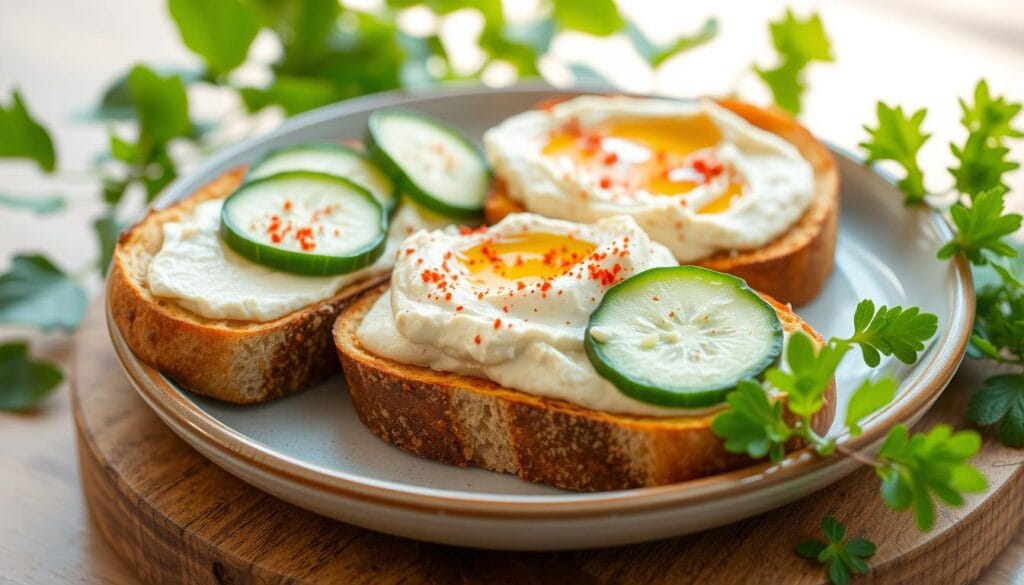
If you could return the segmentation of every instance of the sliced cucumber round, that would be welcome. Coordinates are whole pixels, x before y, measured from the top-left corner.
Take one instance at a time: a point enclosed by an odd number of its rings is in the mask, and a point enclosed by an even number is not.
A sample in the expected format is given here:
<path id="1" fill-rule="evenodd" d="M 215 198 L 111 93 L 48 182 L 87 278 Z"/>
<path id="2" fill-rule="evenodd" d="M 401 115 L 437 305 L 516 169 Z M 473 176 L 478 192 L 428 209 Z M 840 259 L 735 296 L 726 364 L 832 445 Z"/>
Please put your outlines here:
<path id="1" fill-rule="evenodd" d="M 760 376 L 780 355 L 783 345 L 783 329 L 776 311 L 740 278 L 693 266 L 680 266 L 649 269 L 610 288 L 591 316 L 584 338 L 585 350 L 596 371 L 612 383 L 624 394 L 643 402 L 669 407 L 700 408 L 722 403 L 727 393 L 742 379 Z"/>
<path id="2" fill-rule="evenodd" d="M 324 142 L 312 142 L 287 146 L 270 152 L 251 166 L 245 180 L 250 181 L 289 171 L 310 171 L 329 174 L 348 179 L 364 187 L 376 197 L 389 213 L 395 208 L 398 200 L 398 193 L 392 179 L 370 160 L 367 154 L 346 146 Z"/>
<path id="3" fill-rule="evenodd" d="M 384 251 L 386 241 L 387 217 L 385 210 L 368 190 L 349 180 L 328 174 L 305 171 L 291 171 L 245 183 L 224 201 L 221 217 L 221 239 L 233 250 L 245 258 L 281 271 L 311 276 L 323 276 L 352 272 L 372 264 Z"/>
<path id="4" fill-rule="evenodd" d="M 401 189 L 424 207 L 453 218 L 469 218 L 480 214 L 490 185 L 490 172 L 481 151 L 464 136 L 441 122 L 418 113 L 402 109 L 388 109 L 375 111 L 369 118 L 367 141 L 369 151 L 376 162 L 398 182 Z"/>

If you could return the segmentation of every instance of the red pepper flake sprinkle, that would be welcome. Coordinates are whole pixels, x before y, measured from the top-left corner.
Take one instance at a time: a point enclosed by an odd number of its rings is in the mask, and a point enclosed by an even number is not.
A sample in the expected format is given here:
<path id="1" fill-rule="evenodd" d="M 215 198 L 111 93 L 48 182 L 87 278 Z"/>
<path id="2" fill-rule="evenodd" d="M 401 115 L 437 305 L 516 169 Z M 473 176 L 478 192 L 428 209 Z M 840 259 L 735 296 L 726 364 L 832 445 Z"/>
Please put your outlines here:
<path id="1" fill-rule="evenodd" d="M 454 309 L 458 312 L 459 312 L 463 311 L 464 307 L 463 305 L 459 305 Z"/>
<path id="2" fill-rule="evenodd" d="M 656 302 L 660 302 L 660 298 L 657 296 L 653 296 L 652 299 L 652 301 Z"/>
<path id="3" fill-rule="evenodd" d="M 474 340 L 473 340 L 476 345 L 480 345 L 481 343 L 481 337 L 479 334 L 474 337 Z"/>
<path id="4" fill-rule="evenodd" d="M 610 178 L 608 177 L 602 177 L 599 182 L 599 186 L 604 189 L 607 189 L 611 187 L 612 182 Z"/>
<path id="5" fill-rule="evenodd" d="M 501 327 L 502 322 L 500 318 L 496 318 L 493 325 L 493 328 L 497 330 Z"/>

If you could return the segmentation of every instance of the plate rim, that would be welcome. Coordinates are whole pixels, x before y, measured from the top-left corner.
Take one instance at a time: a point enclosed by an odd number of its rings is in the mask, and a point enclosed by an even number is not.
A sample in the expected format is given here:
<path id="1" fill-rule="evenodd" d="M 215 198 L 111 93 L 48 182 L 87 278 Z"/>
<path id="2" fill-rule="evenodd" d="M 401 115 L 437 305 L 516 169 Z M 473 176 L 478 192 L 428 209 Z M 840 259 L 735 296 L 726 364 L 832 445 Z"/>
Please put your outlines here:
<path id="1" fill-rule="evenodd" d="M 314 465 L 268 448 L 205 413 L 167 381 L 163 375 L 134 356 L 112 319 L 107 295 L 107 328 L 120 362 L 134 388 L 155 411 L 202 437 L 205 445 L 287 483 L 367 503 L 431 514 L 442 513 L 471 518 L 577 518 L 610 513 L 644 513 L 742 496 L 843 465 L 850 456 L 841 453 L 825 458 L 815 456 L 809 447 L 790 454 L 779 464 L 764 463 L 702 478 L 660 486 L 591 493 L 570 493 L 574 498 L 568 500 L 562 495 L 519 495 L 493 496 L 453 490 L 406 485 L 393 481 L 364 478 Z M 950 320 L 941 338 L 935 341 L 936 352 L 929 362 L 915 364 L 921 371 L 887 410 L 875 417 L 860 436 L 840 435 L 837 441 L 850 451 L 863 451 L 882 439 L 890 426 L 907 420 L 929 405 L 946 387 L 962 361 L 970 335 L 974 312 L 974 289 L 967 260 L 959 256 L 949 264 L 953 276 Z M 466 87 L 446 88 L 423 92 L 393 91 L 373 94 L 325 106 L 294 117 L 270 133 L 241 142 L 200 163 L 191 172 L 175 181 L 146 209 L 160 208 L 175 200 L 189 178 L 211 172 L 252 147 L 337 117 L 365 111 L 370 103 L 379 107 L 427 96 L 437 98 L 488 96 L 507 92 L 589 94 L 587 88 L 565 89 L 543 84 L 521 84 L 506 88 Z M 935 210 L 909 209 L 919 222 L 929 223 L 945 240 L 953 237 L 947 221 Z M 864 167 L 862 158 L 826 143 L 832 154 Z M 878 168 L 868 169 L 892 185 L 892 176 Z"/>

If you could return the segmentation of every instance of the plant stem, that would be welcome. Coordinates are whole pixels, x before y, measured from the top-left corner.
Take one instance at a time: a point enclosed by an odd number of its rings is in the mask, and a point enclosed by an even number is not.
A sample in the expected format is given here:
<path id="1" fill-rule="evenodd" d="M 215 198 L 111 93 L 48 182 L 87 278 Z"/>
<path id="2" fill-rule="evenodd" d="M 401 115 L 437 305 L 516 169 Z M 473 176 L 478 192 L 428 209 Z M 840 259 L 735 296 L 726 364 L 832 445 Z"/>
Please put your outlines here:
<path id="1" fill-rule="evenodd" d="M 836 450 L 844 455 L 849 457 L 865 465 L 870 466 L 875 468 L 879 467 L 883 464 L 874 457 L 866 455 L 843 445 L 837 443 L 835 446 Z"/>

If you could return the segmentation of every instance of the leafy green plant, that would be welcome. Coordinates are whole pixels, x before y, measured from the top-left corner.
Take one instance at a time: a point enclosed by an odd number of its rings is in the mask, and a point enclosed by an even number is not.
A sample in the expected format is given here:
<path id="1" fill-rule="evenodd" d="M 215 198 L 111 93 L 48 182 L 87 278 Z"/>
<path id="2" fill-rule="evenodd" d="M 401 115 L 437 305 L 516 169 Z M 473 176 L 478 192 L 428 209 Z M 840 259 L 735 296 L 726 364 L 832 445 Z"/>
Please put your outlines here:
<path id="1" fill-rule="evenodd" d="M 828 516 L 823 519 L 821 527 L 827 541 L 811 539 L 801 542 L 796 549 L 797 554 L 827 566 L 827 573 L 831 582 L 835 585 L 846 585 L 851 579 L 853 573 L 864 574 L 868 572 L 867 559 L 874 555 L 876 549 L 875 544 L 861 537 L 845 539 L 846 527 L 832 516 Z"/>
<path id="2" fill-rule="evenodd" d="M 975 85 L 972 102 L 961 99 L 961 123 L 968 135 L 963 143 L 949 145 L 958 163 L 949 169 L 954 184 L 948 189 L 955 196 L 947 208 L 924 190 L 921 173 L 916 159 L 918 150 L 928 137 L 920 128 L 926 113 L 923 109 L 907 117 L 901 108 L 878 103 L 878 130 L 868 129 L 869 139 L 861 145 L 868 154 L 867 163 L 890 159 L 904 168 L 907 178 L 897 184 L 904 190 L 907 205 L 930 205 L 949 214 L 954 230 L 954 238 L 936 253 L 941 260 L 962 256 L 974 265 L 977 294 L 974 329 L 968 353 L 972 358 L 990 360 L 1015 371 L 990 377 L 971 401 L 968 414 L 979 425 L 998 425 L 998 434 L 1005 444 L 1018 448 L 1024 446 L 1024 383 L 1024 272 L 1018 246 L 1010 238 L 1021 228 L 1022 215 L 1005 210 L 1006 185 L 1003 176 L 1019 167 L 1018 163 L 1007 160 L 1007 140 L 1024 138 L 1024 133 L 1015 126 L 1015 121 L 1023 106 L 991 93 L 987 82 L 983 78 Z"/>
<path id="3" fill-rule="evenodd" d="M 801 113 L 803 95 L 806 89 L 806 70 L 812 62 L 830 62 L 834 60 L 831 48 L 831 44 L 819 15 L 813 14 L 805 19 L 799 19 L 788 9 L 782 19 L 769 23 L 772 42 L 777 54 L 777 63 L 774 67 L 764 68 L 754 65 L 753 70 L 769 89 L 776 105 L 794 114 Z"/>

